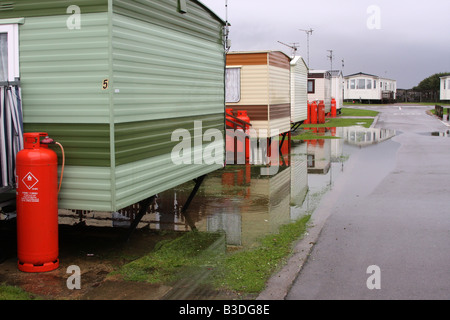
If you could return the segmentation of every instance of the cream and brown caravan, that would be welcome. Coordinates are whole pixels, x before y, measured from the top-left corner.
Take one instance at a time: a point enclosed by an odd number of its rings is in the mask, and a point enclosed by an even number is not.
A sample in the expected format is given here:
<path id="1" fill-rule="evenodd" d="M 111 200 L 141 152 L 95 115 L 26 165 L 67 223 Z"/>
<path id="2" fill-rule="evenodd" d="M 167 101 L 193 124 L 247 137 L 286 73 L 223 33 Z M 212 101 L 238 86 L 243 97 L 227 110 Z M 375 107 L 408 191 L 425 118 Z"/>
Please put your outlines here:
<path id="1" fill-rule="evenodd" d="M 253 129 L 257 132 L 259 138 L 265 137 L 269 138 L 279 134 L 290 132 L 291 115 L 290 92 L 290 57 L 283 53 L 278 51 L 252 51 L 250 52 L 228 52 L 226 60 L 226 107 L 231 109 L 235 115 L 241 110 L 246 111 Z"/>

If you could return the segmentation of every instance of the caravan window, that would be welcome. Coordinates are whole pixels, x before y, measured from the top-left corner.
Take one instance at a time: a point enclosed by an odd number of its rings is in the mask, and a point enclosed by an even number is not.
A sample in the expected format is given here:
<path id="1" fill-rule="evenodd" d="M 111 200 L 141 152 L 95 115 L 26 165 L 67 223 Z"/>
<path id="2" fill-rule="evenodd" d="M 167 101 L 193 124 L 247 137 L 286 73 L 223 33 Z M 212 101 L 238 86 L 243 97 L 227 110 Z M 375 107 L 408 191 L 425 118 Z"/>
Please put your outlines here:
<path id="1" fill-rule="evenodd" d="M 7 81 L 8 79 L 8 44 L 7 46 L 8 34 L 6 33 L 0 33 L 0 81 Z"/>
<path id="2" fill-rule="evenodd" d="M 309 79 L 308 82 L 307 93 L 315 93 L 315 80 L 313 79 Z"/>
<path id="3" fill-rule="evenodd" d="M 376 89 L 376 80 L 374 80 L 374 89 Z"/>
<path id="4" fill-rule="evenodd" d="M 372 89 L 372 80 L 371 79 L 367 79 L 366 82 L 366 88 L 368 89 Z"/>
<path id="5" fill-rule="evenodd" d="M 16 77 L 19 77 L 18 58 L 19 58 L 18 51 L 18 28 L 17 24 L 13 25 L 0 25 L 0 81 L 14 81 Z"/>
<path id="6" fill-rule="evenodd" d="M 357 85 L 357 89 L 365 89 L 365 79 L 358 79 Z"/>
<path id="7" fill-rule="evenodd" d="M 350 87 L 351 89 L 355 89 L 355 79 L 351 79 L 353 80 L 350 80 Z"/>
<path id="8" fill-rule="evenodd" d="M 241 82 L 240 77 L 241 69 L 239 68 L 227 68 L 226 70 L 225 83 L 225 92 L 226 90 L 225 98 L 226 102 L 231 103 L 240 101 L 241 86 Z"/>

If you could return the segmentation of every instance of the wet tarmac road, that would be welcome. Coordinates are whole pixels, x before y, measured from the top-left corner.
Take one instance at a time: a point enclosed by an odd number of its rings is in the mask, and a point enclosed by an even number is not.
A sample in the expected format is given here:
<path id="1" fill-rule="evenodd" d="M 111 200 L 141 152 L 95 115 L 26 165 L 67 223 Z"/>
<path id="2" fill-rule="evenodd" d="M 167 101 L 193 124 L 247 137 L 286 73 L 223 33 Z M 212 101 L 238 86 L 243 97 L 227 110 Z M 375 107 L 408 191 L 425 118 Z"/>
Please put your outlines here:
<path id="1" fill-rule="evenodd" d="M 354 171 L 335 183 L 335 187 L 322 201 L 320 206 L 313 215 L 315 226 L 310 231 L 310 235 L 297 245 L 297 251 L 300 256 L 294 257 L 283 270 L 270 281 L 267 289 L 259 298 L 314 299 L 450 299 L 450 213 L 448 197 L 450 193 L 450 138 L 433 136 L 431 132 L 443 132 L 448 130 L 447 123 L 425 113 L 429 107 L 397 106 L 376 106 L 375 110 L 381 111 L 376 127 L 398 130 L 397 136 L 385 143 L 368 147 L 351 160 L 346 169 Z M 305 259 L 306 261 L 291 286 L 283 289 L 274 285 L 289 273 L 300 268 Z M 378 153 L 377 161 L 367 162 L 372 152 Z"/>

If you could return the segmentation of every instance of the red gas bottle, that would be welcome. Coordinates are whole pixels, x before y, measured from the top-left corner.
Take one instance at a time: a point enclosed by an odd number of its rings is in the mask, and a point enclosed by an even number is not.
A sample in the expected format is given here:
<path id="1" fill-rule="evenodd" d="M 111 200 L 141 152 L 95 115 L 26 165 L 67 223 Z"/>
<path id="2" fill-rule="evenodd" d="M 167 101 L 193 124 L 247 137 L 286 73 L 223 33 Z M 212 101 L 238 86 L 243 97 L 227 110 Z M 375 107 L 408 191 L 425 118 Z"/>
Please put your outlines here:
<path id="1" fill-rule="evenodd" d="M 317 112 L 317 123 L 321 124 L 325 123 L 325 105 L 323 100 L 321 100 L 318 105 Z"/>
<path id="2" fill-rule="evenodd" d="M 59 267 L 58 250 L 58 195 L 57 157 L 56 153 L 40 142 L 40 137 L 46 137 L 47 133 L 24 133 L 24 149 L 17 153 L 16 160 L 16 194 L 17 216 L 17 241 L 18 269 L 25 272 L 44 272 L 53 270 Z"/>
<path id="3" fill-rule="evenodd" d="M 234 154 L 235 150 L 234 139 L 234 127 L 235 127 L 234 123 L 233 123 L 228 120 L 234 121 L 235 123 L 235 120 L 229 115 L 233 116 L 233 113 L 232 108 L 226 108 L 226 139 L 226 163 L 233 163 L 234 161 Z"/>
<path id="4" fill-rule="evenodd" d="M 331 103 L 331 117 L 334 118 L 336 117 L 337 113 L 336 105 L 336 101 L 335 98 L 332 98 Z"/>
<path id="5" fill-rule="evenodd" d="M 307 118 L 304 122 L 304 124 L 309 124 L 310 122 L 311 105 L 311 104 L 308 100 L 307 105 Z"/>
<path id="6" fill-rule="evenodd" d="M 317 124 L 317 112 L 318 107 L 316 101 L 314 101 L 311 103 L 310 114 L 311 118 L 310 119 L 310 123 L 313 124 Z"/>

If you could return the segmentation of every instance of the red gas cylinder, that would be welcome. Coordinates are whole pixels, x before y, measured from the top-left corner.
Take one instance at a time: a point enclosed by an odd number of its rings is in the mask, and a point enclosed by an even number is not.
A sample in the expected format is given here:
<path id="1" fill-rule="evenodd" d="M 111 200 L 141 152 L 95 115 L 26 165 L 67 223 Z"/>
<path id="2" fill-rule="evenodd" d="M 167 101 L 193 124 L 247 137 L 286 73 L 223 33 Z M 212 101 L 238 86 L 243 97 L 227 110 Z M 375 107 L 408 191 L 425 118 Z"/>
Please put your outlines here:
<path id="1" fill-rule="evenodd" d="M 316 101 L 314 101 L 311 103 L 310 114 L 310 123 L 312 124 L 316 124 L 317 122 L 317 111 L 318 107 Z"/>
<path id="2" fill-rule="evenodd" d="M 249 135 L 250 131 L 250 126 L 247 124 L 245 126 L 245 135 L 246 133 L 245 142 L 245 157 L 246 163 L 249 163 L 250 147 Z M 246 110 L 238 110 L 237 113 L 237 118 L 241 120 L 246 122 L 246 123 L 250 123 L 250 119 L 248 115 Z M 239 153 L 239 149 L 238 147 L 238 151 Z"/>
<path id="3" fill-rule="evenodd" d="M 16 194 L 17 216 L 17 241 L 18 269 L 25 272 L 44 272 L 53 270 L 59 267 L 58 250 L 58 196 L 57 157 L 56 153 L 40 142 L 40 137 L 46 137 L 47 133 L 24 133 L 24 149 L 17 153 L 16 160 Z"/>
<path id="4" fill-rule="evenodd" d="M 308 100 L 307 105 L 307 118 L 304 122 L 304 124 L 309 124 L 310 122 L 311 105 L 311 104 Z"/>
<path id="5" fill-rule="evenodd" d="M 234 126 L 235 126 L 232 122 L 228 121 L 226 121 L 226 162 L 229 163 L 233 163 L 234 161 L 234 154 L 235 150 L 234 141 Z M 226 120 L 230 120 L 234 121 L 234 119 L 229 115 L 233 115 L 232 108 L 226 108 Z"/>
<path id="6" fill-rule="evenodd" d="M 321 124 L 325 123 L 325 105 L 323 100 L 322 99 L 319 103 L 317 110 L 317 123 Z"/>
<path id="7" fill-rule="evenodd" d="M 336 104 L 336 100 L 333 98 L 332 97 L 331 104 L 331 117 L 335 118 L 337 114 Z"/>

